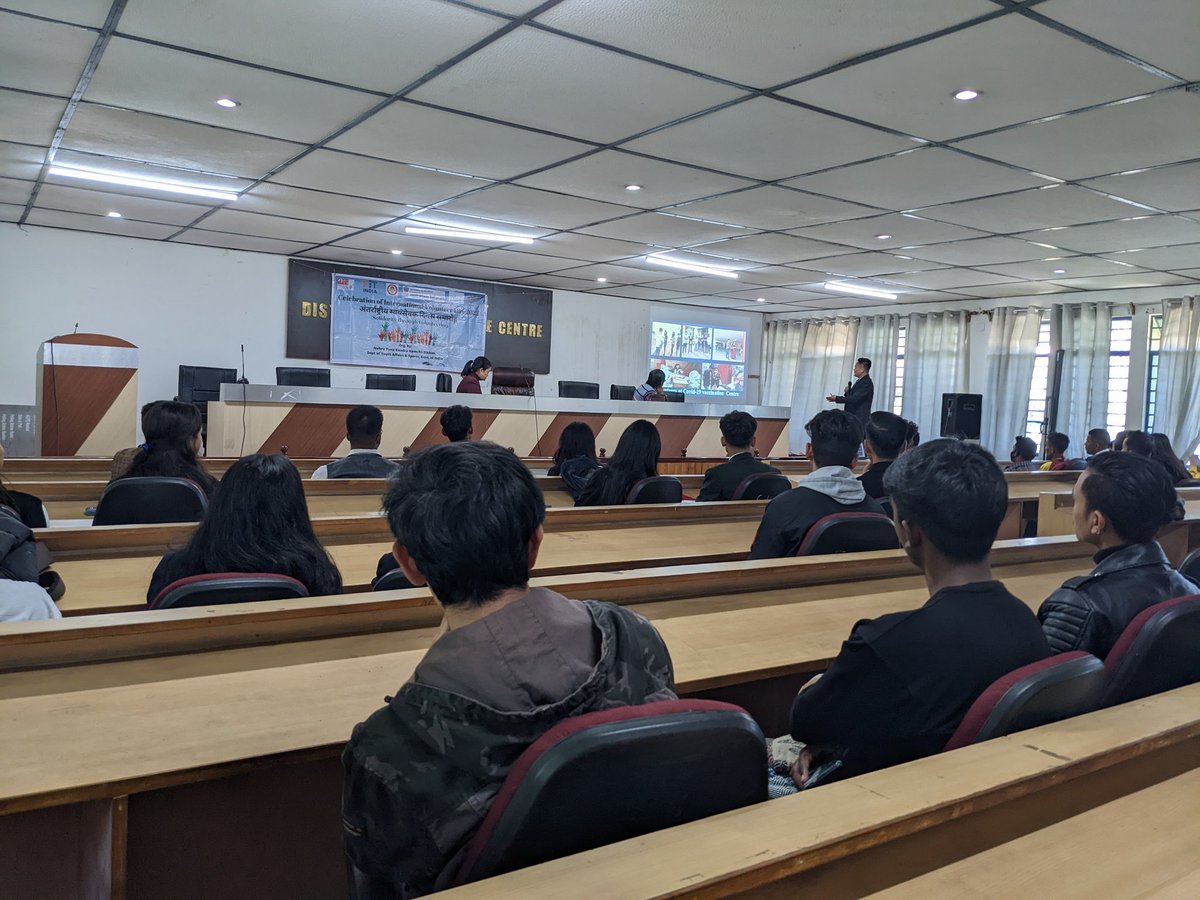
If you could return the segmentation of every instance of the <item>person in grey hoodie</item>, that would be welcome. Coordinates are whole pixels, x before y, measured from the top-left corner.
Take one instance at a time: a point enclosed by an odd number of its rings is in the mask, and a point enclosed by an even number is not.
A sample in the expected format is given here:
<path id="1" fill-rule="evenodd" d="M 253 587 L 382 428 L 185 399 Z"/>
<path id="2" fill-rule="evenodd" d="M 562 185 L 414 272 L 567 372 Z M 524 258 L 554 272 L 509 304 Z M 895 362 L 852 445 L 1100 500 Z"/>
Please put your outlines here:
<path id="1" fill-rule="evenodd" d="M 884 513 L 876 499 L 868 497 L 863 486 L 851 472 L 865 433 L 857 417 L 840 410 L 828 410 L 817 414 L 806 426 L 809 439 L 807 455 L 816 469 L 793 489 L 777 496 L 768 504 L 751 548 L 750 559 L 786 557 L 795 553 L 810 528 L 827 515 L 844 512 L 865 512 Z"/>

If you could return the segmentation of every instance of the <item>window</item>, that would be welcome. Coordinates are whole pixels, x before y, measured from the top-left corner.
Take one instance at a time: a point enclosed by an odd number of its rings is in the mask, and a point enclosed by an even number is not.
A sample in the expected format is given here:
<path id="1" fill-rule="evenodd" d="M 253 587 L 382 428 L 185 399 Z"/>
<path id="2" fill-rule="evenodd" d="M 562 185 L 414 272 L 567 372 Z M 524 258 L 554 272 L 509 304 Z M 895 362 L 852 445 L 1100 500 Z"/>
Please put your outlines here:
<path id="1" fill-rule="evenodd" d="M 896 415 L 902 415 L 902 406 L 905 366 L 906 332 L 906 324 L 901 324 L 898 328 L 897 354 L 895 365 L 895 382 L 892 412 Z"/>
<path id="2" fill-rule="evenodd" d="M 1163 320 L 1162 314 L 1152 314 L 1149 318 L 1149 347 L 1145 426 L 1145 431 L 1154 432 L 1154 425 L 1156 397 L 1159 373 L 1159 358 L 1160 354 Z"/>
<path id="3" fill-rule="evenodd" d="M 1131 316 L 1112 318 L 1110 329 L 1109 375 L 1107 420 L 1106 426 L 1110 434 L 1114 435 L 1125 429 L 1128 406 L 1128 395 L 1130 360 L 1133 321 Z"/>
<path id="4" fill-rule="evenodd" d="M 1034 369 L 1030 389 L 1025 434 L 1034 440 L 1040 447 L 1044 437 L 1044 428 L 1047 415 L 1047 408 L 1051 355 L 1050 351 L 1051 329 L 1049 315 L 1045 314 L 1042 319 L 1039 330 Z"/>

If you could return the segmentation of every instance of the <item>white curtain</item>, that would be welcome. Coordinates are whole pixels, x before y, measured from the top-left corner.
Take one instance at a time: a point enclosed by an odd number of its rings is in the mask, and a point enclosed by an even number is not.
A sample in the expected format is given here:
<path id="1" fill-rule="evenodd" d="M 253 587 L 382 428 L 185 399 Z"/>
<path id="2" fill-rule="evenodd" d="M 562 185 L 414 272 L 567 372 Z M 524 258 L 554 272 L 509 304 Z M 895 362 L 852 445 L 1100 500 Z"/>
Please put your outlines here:
<path id="1" fill-rule="evenodd" d="M 1025 309 L 1000 308 L 993 311 L 989 332 L 987 352 L 987 378 L 983 395 L 981 431 L 981 445 L 1001 459 L 1005 459 L 1015 436 L 1024 434 L 1042 314 L 1041 310 L 1030 307 Z"/>
<path id="2" fill-rule="evenodd" d="M 1087 303 L 1079 305 L 1056 306 L 1052 327 L 1058 338 L 1055 344 L 1064 351 L 1063 368 L 1055 430 L 1066 434 L 1071 441 L 1067 457 L 1083 456 L 1083 445 L 1089 429 L 1106 427 L 1107 416 L 1111 331 L 1111 304 Z"/>
<path id="3" fill-rule="evenodd" d="M 1183 458 L 1190 456 L 1200 442 L 1200 299 L 1192 297 L 1164 301 L 1163 321 L 1153 430 L 1167 434 L 1177 455 Z"/>
<path id="4" fill-rule="evenodd" d="M 895 393 L 895 373 L 899 331 L 901 316 L 893 314 L 861 317 L 855 353 L 855 358 L 866 357 L 872 361 L 871 376 L 874 387 L 873 411 L 881 410 L 891 412 Z"/>
<path id="5" fill-rule="evenodd" d="M 904 418 L 917 423 L 923 442 L 940 436 L 942 394 L 966 391 L 969 361 L 968 315 L 961 311 L 950 312 L 909 315 L 906 334 L 906 366 L 902 408 Z"/>
<path id="6" fill-rule="evenodd" d="M 796 371 L 799 359 L 799 350 L 803 331 L 799 320 L 768 320 L 764 327 L 761 370 L 763 374 L 761 404 L 768 406 L 790 406 L 795 383 Z"/>

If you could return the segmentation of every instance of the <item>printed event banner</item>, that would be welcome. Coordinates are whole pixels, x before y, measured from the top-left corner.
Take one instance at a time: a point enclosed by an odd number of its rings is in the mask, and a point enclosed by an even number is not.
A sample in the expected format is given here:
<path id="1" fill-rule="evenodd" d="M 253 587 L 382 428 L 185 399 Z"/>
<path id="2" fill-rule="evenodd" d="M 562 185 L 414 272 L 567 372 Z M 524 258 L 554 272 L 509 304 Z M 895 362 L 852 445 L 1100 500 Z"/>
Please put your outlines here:
<path id="1" fill-rule="evenodd" d="M 483 293 L 408 282 L 366 277 L 335 272 L 332 277 L 330 362 L 343 364 L 457 371 L 469 360 L 484 353 L 489 298 Z"/>

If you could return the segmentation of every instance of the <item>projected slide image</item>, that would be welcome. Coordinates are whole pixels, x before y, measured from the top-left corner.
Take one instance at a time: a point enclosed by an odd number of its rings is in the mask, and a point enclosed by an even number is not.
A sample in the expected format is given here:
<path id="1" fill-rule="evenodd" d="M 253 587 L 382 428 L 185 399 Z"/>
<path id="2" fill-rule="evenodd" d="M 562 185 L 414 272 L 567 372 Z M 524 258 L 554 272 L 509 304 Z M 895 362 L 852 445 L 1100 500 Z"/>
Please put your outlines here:
<path id="1" fill-rule="evenodd" d="M 681 354 L 682 332 L 683 326 L 678 324 L 654 322 L 652 329 L 652 338 L 651 355 L 659 357 L 676 357 Z"/>
<path id="2" fill-rule="evenodd" d="M 697 359 L 712 359 L 712 343 L 713 329 L 706 327 L 684 325 L 682 329 L 683 341 L 682 352 L 678 354 L 686 358 Z"/>
<path id="3" fill-rule="evenodd" d="M 745 389 L 745 358 L 747 342 L 747 332 L 691 323 L 656 322 L 651 327 L 649 362 L 651 369 L 661 369 L 666 376 L 664 391 L 683 391 L 687 396 L 706 396 L 732 399 L 743 397 Z"/>
<path id="4" fill-rule="evenodd" d="M 712 358 L 716 360 L 740 362 L 745 360 L 745 332 L 717 329 L 713 329 L 713 353 Z"/>

